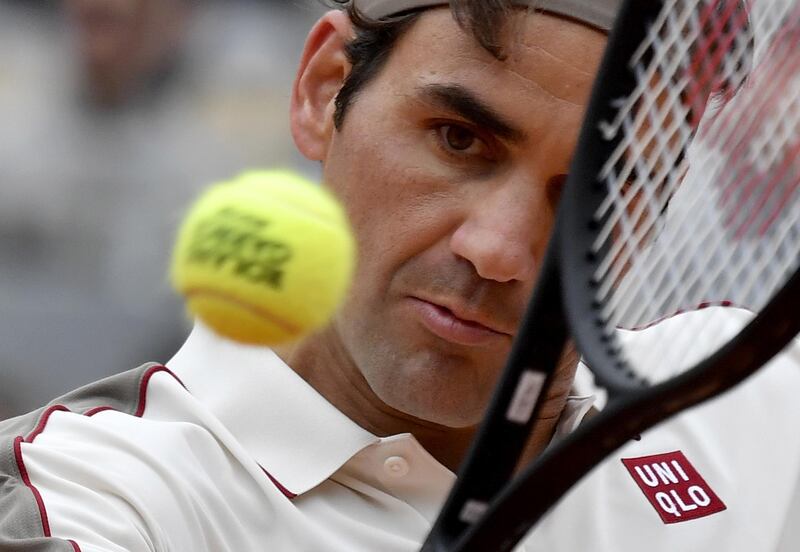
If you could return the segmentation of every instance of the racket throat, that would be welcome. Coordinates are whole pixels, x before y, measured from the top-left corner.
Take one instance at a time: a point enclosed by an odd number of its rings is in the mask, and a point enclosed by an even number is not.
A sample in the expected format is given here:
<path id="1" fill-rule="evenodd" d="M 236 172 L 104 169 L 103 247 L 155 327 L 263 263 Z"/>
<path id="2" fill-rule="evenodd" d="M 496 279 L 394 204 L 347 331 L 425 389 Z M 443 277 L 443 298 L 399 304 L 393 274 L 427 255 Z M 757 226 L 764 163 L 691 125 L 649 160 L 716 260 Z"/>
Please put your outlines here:
<path id="1" fill-rule="evenodd" d="M 537 285 L 497 388 L 488 408 L 486 417 L 459 472 L 457 481 L 421 551 L 428 552 L 448 550 L 469 527 L 481 518 L 500 489 L 511 479 L 530 440 L 531 431 L 546 401 L 540 399 L 550 396 L 555 383 L 561 381 L 560 364 L 567 340 L 567 326 L 562 304 L 561 282 L 554 245 L 557 241 L 554 236 L 542 267 Z"/>

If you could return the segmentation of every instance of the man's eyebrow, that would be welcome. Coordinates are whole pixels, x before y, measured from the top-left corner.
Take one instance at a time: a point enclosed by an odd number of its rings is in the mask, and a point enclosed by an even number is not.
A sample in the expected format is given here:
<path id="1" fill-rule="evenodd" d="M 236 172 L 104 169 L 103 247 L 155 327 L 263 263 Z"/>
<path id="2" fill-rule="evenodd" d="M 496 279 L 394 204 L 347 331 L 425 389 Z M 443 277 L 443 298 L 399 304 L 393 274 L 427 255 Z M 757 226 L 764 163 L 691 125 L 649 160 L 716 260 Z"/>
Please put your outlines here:
<path id="1" fill-rule="evenodd" d="M 457 84 L 428 84 L 417 87 L 418 95 L 425 101 L 432 102 L 438 106 L 456 113 L 478 126 L 488 129 L 500 137 L 515 142 L 522 142 L 527 138 L 526 133 L 515 126 L 489 106 L 476 95 L 464 86 Z"/>

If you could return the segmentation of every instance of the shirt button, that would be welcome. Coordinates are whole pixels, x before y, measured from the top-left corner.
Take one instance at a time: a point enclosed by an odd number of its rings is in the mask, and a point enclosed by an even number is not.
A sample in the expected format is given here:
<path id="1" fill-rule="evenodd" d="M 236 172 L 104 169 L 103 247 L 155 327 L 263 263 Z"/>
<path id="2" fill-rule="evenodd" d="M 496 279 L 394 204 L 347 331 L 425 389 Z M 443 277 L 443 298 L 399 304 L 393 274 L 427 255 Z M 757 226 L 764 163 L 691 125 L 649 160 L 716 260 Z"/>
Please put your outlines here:
<path id="1" fill-rule="evenodd" d="M 403 477 L 409 473 L 410 467 L 408 462 L 403 457 L 397 456 L 391 456 L 384 461 L 384 470 L 389 477 L 398 478 Z"/>

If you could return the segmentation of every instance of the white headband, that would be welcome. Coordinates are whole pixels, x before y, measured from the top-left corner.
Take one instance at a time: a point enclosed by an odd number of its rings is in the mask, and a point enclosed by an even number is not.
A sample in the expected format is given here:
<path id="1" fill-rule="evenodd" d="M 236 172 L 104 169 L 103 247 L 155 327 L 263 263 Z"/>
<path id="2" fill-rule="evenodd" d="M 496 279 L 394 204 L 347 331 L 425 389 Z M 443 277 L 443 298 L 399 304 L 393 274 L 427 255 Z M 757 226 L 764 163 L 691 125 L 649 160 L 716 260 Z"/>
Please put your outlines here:
<path id="1" fill-rule="evenodd" d="M 514 0 L 514 4 L 554 13 L 578 20 L 602 30 L 610 31 L 622 0 Z M 378 19 L 399 13 L 407 10 L 440 6 L 450 4 L 445 0 L 351 0 L 362 14 L 372 19 Z"/>

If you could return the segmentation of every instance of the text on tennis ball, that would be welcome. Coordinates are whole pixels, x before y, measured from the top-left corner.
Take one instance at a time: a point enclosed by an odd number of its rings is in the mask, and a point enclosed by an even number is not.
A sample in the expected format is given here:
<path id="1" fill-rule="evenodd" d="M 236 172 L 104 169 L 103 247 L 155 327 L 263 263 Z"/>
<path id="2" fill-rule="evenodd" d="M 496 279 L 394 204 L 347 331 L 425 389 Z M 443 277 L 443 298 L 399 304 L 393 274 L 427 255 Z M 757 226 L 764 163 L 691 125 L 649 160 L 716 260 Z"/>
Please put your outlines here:
<path id="1" fill-rule="evenodd" d="M 209 266 L 256 284 L 264 284 L 276 289 L 281 289 L 286 267 L 293 255 L 292 249 L 287 243 L 263 237 L 263 233 L 270 223 L 269 221 L 231 207 L 225 207 L 198 222 L 196 229 L 192 236 L 188 254 L 188 262 Z"/>

